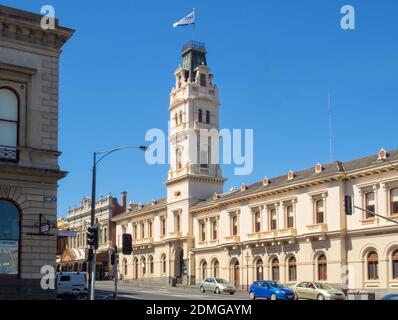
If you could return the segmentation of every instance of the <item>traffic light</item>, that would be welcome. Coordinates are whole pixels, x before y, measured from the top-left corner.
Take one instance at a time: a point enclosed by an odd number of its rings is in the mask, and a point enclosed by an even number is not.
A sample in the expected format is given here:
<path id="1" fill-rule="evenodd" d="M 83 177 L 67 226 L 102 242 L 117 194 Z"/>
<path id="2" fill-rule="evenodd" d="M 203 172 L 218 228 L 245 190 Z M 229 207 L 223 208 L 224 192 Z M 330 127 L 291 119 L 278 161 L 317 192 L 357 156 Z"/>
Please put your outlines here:
<path id="1" fill-rule="evenodd" d="M 93 249 L 88 249 L 87 254 L 87 259 L 85 259 L 89 262 L 93 261 L 94 259 L 94 254 Z"/>
<path id="2" fill-rule="evenodd" d="M 352 209 L 352 200 L 351 196 L 345 196 L 345 204 L 344 202 L 345 207 L 345 211 L 346 215 L 351 215 L 353 214 Z"/>
<path id="3" fill-rule="evenodd" d="M 116 255 L 117 254 L 113 253 L 111 255 L 111 265 L 115 265 L 116 261 Z"/>
<path id="4" fill-rule="evenodd" d="M 132 251 L 132 238 L 131 234 L 123 234 L 122 237 L 122 251 L 124 255 L 131 255 Z"/>
<path id="5" fill-rule="evenodd" d="M 87 237 L 87 244 L 90 246 L 94 246 L 95 249 L 98 249 L 98 234 L 99 228 L 98 224 L 96 224 L 88 228 Z"/>

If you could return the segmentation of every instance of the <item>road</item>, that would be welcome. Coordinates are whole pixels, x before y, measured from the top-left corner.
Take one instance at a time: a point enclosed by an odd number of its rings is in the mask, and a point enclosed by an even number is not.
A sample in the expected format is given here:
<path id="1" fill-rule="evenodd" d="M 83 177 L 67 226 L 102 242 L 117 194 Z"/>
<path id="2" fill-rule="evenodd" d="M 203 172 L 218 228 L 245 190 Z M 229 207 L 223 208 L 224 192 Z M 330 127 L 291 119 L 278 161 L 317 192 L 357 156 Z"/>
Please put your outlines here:
<path id="1" fill-rule="evenodd" d="M 238 292 L 233 295 L 227 294 L 216 294 L 208 292 L 201 294 L 198 288 L 160 286 L 156 287 L 148 285 L 144 286 L 143 285 L 137 286 L 130 283 L 119 283 L 118 290 L 118 298 L 121 300 L 248 300 L 248 295 L 244 292 Z M 96 300 L 112 300 L 114 291 L 114 283 L 111 281 L 96 281 Z"/>

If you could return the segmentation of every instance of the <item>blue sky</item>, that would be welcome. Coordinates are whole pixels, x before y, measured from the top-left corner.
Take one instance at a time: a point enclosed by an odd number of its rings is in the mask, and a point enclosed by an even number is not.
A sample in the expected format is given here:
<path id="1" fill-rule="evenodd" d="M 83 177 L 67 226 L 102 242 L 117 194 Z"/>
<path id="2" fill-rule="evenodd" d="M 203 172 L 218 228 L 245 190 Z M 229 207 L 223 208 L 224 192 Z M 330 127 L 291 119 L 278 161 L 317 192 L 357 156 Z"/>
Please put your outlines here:
<path id="1" fill-rule="evenodd" d="M 247 183 L 301 169 L 329 161 L 327 96 L 330 91 L 332 99 L 334 148 L 334 159 L 343 161 L 375 153 L 382 147 L 389 149 L 398 148 L 396 129 L 398 110 L 398 42 L 396 38 L 398 31 L 398 2 L 394 0 L 331 0 L 325 1 L 313 0 L 203 1 L 177 0 L 160 1 L 44 0 L 2 0 L 3 4 L 39 13 L 42 5 L 52 4 L 62 25 L 76 29 L 76 33 L 64 48 L 60 72 L 60 149 L 63 153 L 60 162 L 63 169 L 71 173 L 60 182 L 58 215 L 64 215 L 69 206 L 79 205 L 81 197 L 90 194 L 92 152 L 120 145 L 143 145 L 146 131 L 151 128 L 167 129 L 169 93 L 174 83 L 173 71 L 179 63 L 182 44 L 191 38 L 191 27 L 172 28 L 172 23 L 187 14 L 195 6 L 197 13 L 196 39 L 207 43 L 208 61 L 220 90 L 222 128 L 254 128 L 254 172 L 249 176 L 233 176 L 233 166 L 223 166 L 223 175 L 228 178 L 225 189 Z M 114 155 L 103 162 L 98 171 L 98 195 L 112 193 L 118 196 L 122 190 L 128 191 L 128 199 L 145 202 L 165 195 L 164 181 L 167 176 L 168 166 L 150 166 L 145 163 L 143 155 L 137 151 L 125 151 Z M 340 8 L 346 3 L 356 8 L 356 31 L 345 31 L 340 28 Z"/>

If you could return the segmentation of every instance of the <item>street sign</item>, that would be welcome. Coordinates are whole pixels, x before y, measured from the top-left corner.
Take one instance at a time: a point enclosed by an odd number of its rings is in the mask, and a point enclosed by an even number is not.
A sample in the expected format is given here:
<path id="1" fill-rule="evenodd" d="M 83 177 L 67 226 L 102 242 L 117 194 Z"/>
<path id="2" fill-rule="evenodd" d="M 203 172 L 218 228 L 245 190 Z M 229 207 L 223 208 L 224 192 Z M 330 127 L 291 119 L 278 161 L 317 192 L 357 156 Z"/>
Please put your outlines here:
<path id="1" fill-rule="evenodd" d="M 46 223 L 47 224 L 42 224 L 40 227 L 40 232 L 43 233 L 49 232 L 50 228 L 50 224 Z"/>
<path id="2" fill-rule="evenodd" d="M 58 200 L 57 199 L 56 197 L 45 196 L 44 198 L 44 202 L 47 203 L 54 203 Z"/>

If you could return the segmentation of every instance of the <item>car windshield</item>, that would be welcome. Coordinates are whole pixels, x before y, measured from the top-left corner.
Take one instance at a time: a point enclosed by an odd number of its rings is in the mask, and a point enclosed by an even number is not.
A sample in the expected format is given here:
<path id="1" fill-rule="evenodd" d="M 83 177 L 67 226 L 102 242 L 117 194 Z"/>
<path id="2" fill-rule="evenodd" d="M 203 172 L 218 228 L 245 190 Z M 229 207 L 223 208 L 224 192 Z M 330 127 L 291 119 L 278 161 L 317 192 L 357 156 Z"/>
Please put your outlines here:
<path id="1" fill-rule="evenodd" d="M 325 284 L 317 283 L 315 283 L 316 288 L 320 289 L 329 290 L 334 290 L 334 288 L 329 285 Z"/>
<path id="2" fill-rule="evenodd" d="M 216 282 L 222 284 L 227 284 L 229 283 L 225 280 L 220 278 L 216 278 Z"/>
<path id="3" fill-rule="evenodd" d="M 283 284 L 273 281 L 274 282 L 269 282 L 270 285 L 275 288 L 285 288 L 287 287 Z"/>

